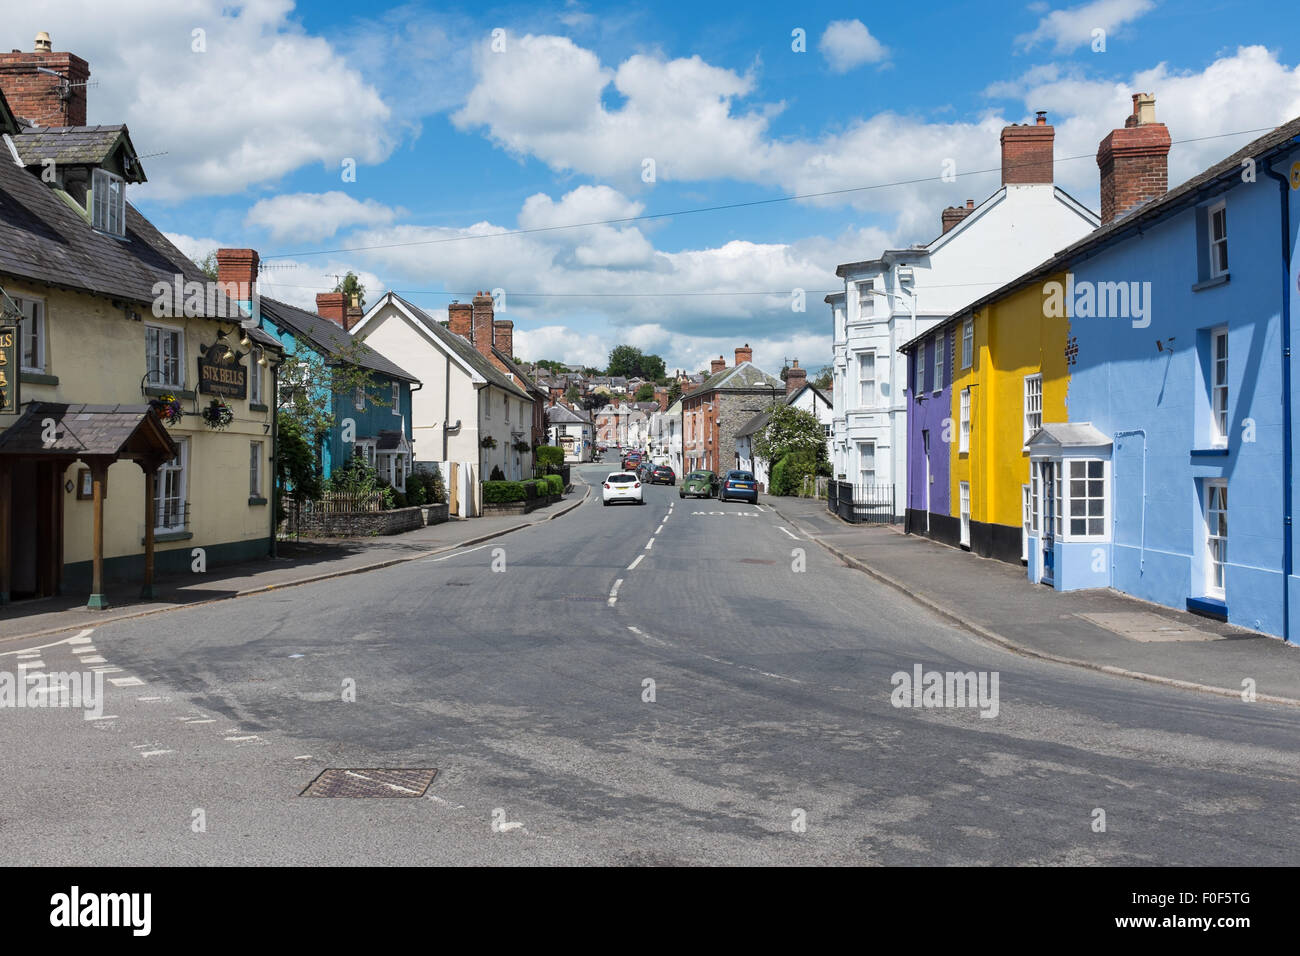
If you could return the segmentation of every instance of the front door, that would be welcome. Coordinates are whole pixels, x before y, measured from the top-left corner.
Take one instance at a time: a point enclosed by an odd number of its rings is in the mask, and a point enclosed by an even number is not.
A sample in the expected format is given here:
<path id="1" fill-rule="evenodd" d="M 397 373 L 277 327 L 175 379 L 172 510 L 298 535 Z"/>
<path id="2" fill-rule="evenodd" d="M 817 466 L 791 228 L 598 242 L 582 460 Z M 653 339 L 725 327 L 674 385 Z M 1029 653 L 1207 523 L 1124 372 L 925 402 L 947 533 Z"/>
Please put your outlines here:
<path id="1" fill-rule="evenodd" d="M 51 596 L 59 593 L 63 560 L 63 467 L 52 462 L 16 459 L 11 466 L 11 501 L 0 505 L 10 507 L 10 596 L 14 599 Z"/>
<path id="2" fill-rule="evenodd" d="M 1041 484 L 1043 497 L 1042 510 L 1043 517 L 1041 534 L 1042 566 L 1041 583 L 1054 586 L 1054 538 L 1058 520 L 1057 509 L 1058 505 L 1057 484 L 1059 480 L 1060 462 L 1045 461 L 1040 463 L 1042 479 Z"/>
<path id="3" fill-rule="evenodd" d="M 922 504 L 925 514 L 925 530 L 928 535 L 930 531 L 931 489 L 932 477 L 930 447 L 930 430 L 923 430 L 922 434 L 924 461 L 924 470 L 922 496 Z"/>

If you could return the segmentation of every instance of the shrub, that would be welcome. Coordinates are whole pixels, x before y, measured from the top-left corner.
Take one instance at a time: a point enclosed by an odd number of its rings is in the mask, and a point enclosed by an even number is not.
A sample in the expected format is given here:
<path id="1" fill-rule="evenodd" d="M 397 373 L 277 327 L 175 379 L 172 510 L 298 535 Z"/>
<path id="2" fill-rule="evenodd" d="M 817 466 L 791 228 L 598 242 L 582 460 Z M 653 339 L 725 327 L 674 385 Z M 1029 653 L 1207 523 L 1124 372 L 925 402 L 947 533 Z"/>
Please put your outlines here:
<path id="1" fill-rule="evenodd" d="M 540 445 L 534 451 L 534 460 L 538 467 L 544 470 L 551 468 L 560 468 L 564 462 L 564 451 L 560 446 Z"/>
<path id="2" fill-rule="evenodd" d="M 494 481 L 504 481 L 505 479 L 504 473 L 499 465 L 494 465 L 491 470 L 489 480 Z"/>
<path id="3" fill-rule="evenodd" d="M 526 491 L 523 483 L 518 481 L 490 480 L 482 483 L 483 503 L 508 503 L 526 500 Z"/>
<path id="4" fill-rule="evenodd" d="M 412 473 L 406 477 L 405 495 L 408 505 L 415 506 L 428 504 L 428 494 L 425 477 L 418 473 Z"/>
<path id="5" fill-rule="evenodd" d="M 527 499 L 531 500 L 536 498 L 543 493 L 540 487 L 545 484 L 531 479 L 523 482 Z"/>
<path id="6" fill-rule="evenodd" d="M 782 458 L 772 470 L 772 480 L 770 493 L 777 496 L 796 496 L 800 494 L 806 477 L 814 474 L 816 466 L 816 453 L 805 451 L 790 452 Z"/>
<path id="7" fill-rule="evenodd" d="M 545 480 L 549 488 L 550 494 L 559 495 L 563 493 L 563 480 L 561 476 L 557 474 L 551 474 L 546 476 Z"/>

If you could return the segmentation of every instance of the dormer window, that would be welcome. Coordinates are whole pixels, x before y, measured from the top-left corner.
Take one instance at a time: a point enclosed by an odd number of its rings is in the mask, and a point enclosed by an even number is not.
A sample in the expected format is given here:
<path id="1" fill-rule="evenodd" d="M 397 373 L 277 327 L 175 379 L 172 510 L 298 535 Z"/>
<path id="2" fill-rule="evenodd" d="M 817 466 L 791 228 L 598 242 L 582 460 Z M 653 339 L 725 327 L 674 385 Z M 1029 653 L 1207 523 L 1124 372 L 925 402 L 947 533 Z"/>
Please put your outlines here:
<path id="1" fill-rule="evenodd" d="M 95 229 L 117 236 L 123 236 L 125 232 L 125 184 L 122 178 L 102 169 L 94 169 L 92 184 L 93 198 L 92 223 Z"/>

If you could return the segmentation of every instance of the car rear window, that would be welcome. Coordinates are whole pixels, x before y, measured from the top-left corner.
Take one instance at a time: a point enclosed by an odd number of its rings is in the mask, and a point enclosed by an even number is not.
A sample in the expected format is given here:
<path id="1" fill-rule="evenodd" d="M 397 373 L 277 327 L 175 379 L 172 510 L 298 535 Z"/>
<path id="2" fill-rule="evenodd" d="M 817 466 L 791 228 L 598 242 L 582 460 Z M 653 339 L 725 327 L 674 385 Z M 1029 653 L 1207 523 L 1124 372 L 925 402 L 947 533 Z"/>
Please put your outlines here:
<path id="1" fill-rule="evenodd" d="M 730 479 L 741 481 L 753 481 L 753 474 L 746 472 L 734 471 L 729 474 Z"/>
<path id="2" fill-rule="evenodd" d="M 635 482 L 637 479 L 635 475 L 628 473 L 616 473 L 611 475 L 607 478 L 607 482 Z"/>

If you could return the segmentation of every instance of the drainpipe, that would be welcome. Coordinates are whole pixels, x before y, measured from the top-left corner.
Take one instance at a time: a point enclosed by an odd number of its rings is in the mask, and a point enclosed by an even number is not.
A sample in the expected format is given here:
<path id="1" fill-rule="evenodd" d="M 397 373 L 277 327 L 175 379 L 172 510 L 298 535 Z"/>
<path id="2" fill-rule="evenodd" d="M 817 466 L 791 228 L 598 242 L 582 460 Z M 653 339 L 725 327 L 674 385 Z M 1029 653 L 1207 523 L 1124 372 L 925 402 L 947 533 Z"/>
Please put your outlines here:
<path id="1" fill-rule="evenodd" d="M 1126 436 L 1141 435 L 1143 439 L 1142 474 L 1142 498 L 1140 528 L 1140 573 L 1144 573 L 1145 553 L 1145 519 L 1147 499 L 1147 437 L 1144 429 L 1132 429 L 1114 433 L 1116 439 Z M 1114 557 L 1116 516 L 1112 494 L 1112 570 L 1115 565 Z M 1118 473 L 1113 461 L 1112 466 L 1112 478 L 1114 484 L 1118 484 Z"/>
<path id="2" fill-rule="evenodd" d="M 1270 164 L 1263 164 L 1264 172 L 1279 183 L 1281 236 L 1282 280 L 1282 355 L 1283 429 L 1284 540 L 1283 561 L 1283 640 L 1291 642 L 1289 600 L 1290 581 L 1293 569 L 1292 514 L 1292 424 L 1290 271 L 1291 265 L 1291 231 L 1289 209 L 1289 192 L 1291 187 L 1288 177 L 1276 172 Z"/>

